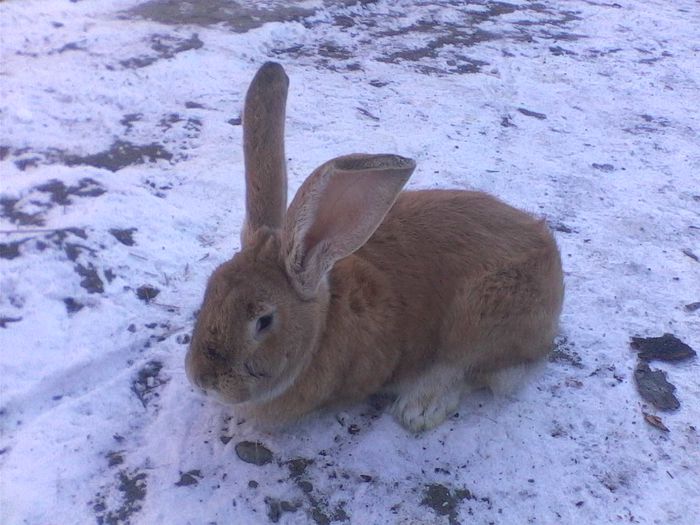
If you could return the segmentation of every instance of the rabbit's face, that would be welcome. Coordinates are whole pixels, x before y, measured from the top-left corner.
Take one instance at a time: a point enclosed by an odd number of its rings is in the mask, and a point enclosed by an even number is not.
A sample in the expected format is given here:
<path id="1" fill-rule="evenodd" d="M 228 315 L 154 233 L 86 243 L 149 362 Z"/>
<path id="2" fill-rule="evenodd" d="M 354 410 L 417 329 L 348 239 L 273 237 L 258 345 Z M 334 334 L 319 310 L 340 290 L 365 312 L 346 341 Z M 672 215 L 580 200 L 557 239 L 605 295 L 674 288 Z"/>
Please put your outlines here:
<path id="1" fill-rule="evenodd" d="M 248 245 L 231 260 L 221 265 L 210 277 L 186 359 L 187 374 L 193 384 L 229 403 L 266 400 L 278 395 L 291 385 L 308 362 L 319 325 L 325 314 L 324 300 L 304 300 L 297 294 L 287 278 L 281 258 L 279 235 L 270 231 L 260 231 L 255 234 Z"/>

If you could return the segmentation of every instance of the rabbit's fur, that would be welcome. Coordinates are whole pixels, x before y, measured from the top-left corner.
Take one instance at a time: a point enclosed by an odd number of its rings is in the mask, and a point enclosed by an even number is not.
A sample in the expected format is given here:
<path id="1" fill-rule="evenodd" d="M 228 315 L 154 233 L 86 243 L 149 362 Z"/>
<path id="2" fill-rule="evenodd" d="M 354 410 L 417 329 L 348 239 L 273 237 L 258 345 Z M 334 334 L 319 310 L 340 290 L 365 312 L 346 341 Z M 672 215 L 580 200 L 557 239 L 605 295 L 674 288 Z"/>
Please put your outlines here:
<path id="1" fill-rule="evenodd" d="M 456 409 L 467 385 L 501 387 L 506 379 L 525 366 L 541 359 L 550 351 L 563 301 L 563 282 L 560 256 L 554 239 L 545 223 L 484 193 L 452 190 L 400 192 L 416 165 L 411 160 L 392 155 L 352 155 L 335 159 L 316 169 L 302 185 L 286 213 L 286 176 L 283 140 L 285 106 L 288 80 L 281 66 L 268 62 L 259 70 L 248 91 L 244 112 L 244 146 L 247 188 L 247 213 L 242 235 L 243 250 L 212 273 L 185 362 L 190 381 L 228 403 L 240 404 L 261 423 L 289 423 L 320 407 L 356 401 L 382 390 L 397 394 L 393 412 L 405 427 L 415 432 L 437 426 Z"/>

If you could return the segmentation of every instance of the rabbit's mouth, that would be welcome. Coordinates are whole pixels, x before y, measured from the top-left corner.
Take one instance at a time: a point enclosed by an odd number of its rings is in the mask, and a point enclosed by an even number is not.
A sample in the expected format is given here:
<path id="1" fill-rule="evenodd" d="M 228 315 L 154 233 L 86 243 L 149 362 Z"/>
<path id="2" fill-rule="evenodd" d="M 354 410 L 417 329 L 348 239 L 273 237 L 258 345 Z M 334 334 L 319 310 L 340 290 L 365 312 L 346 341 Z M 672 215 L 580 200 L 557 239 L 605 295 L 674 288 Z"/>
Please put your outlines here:
<path id="1" fill-rule="evenodd" d="M 244 364 L 244 368 L 249 376 L 255 379 L 265 379 L 270 377 L 268 373 L 261 371 L 256 369 L 254 364 L 247 360 Z"/>

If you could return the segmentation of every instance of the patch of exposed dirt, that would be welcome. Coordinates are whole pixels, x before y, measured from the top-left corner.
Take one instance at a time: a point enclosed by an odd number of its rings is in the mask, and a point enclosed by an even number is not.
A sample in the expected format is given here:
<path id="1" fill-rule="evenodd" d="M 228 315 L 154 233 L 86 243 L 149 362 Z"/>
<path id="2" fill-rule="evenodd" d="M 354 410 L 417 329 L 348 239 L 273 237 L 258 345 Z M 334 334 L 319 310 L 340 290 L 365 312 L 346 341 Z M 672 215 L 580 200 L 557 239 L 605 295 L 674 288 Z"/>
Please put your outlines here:
<path id="1" fill-rule="evenodd" d="M 151 360 L 144 365 L 138 372 L 135 378 L 132 380 L 131 389 L 145 409 L 154 400 L 159 397 L 158 389 L 169 381 L 169 378 L 162 377 L 161 373 L 163 366 L 162 362 L 155 360 Z"/>
<path id="2" fill-rule="evenodd" d="M 666 372 L 657 369 L 652 371 L 646 362 L 640 361 L 635 369 L 634 376 L 638 390 L 643 399 L 653 405 L 660 410 L 671 411 L 678 409 L 681 404 L 674 394 L 676 387 L 668 381 Z"/>
<path id="3" fill-rule="evenodd" d="M 477 499 L 468 489 L 451 489 L 439 483 L 425 485 L 424 494 L 421 504 L 430 508 L 439 516 L 447 516 L 449 521 L 450 525 L 455 525 L 459 523 L 457 519 L 459 505 L 465 500 L 472 499 Z"/>
<path id="4" fill-rule="evenodd" d="M 72 154 L 65 151 L 53 148 L 45 151 L 35 151 L 28 148 L 13 150 L 8 154 L 15 158 L 14 163 L 21 171 L 44 164 L 64 164 L 68 166 L 90 166 L 115 172 L 126 167 L 161 160 L 171 161 L 174 157 L 165 147 L 158 143 L 142 144 L 137 144 L 121 139 L 115 141 L 108 149 L 93 154 L 83 155 Z M 129 131 L 136 120 L 128 121 L 127 133 Z M 49 186 L 46 191 L 53 191 Z M 86 193 L 81 196 L 91 196 Z M 123 118 L 121 123 L 125 123 Z"/>
<path id="5" fill-rule="evenodd" d="M 643 360 L 648 361 L 654 360 L 669 361 L 681 361 L 695 357 L 697 354 L 691 347 L 673 335 L 668 333 L 658 337 L 649 337 L 645 338 L 637 337 L 631 337 L 631 347 L 639 352 L 638 357 Z"/>
<path id="6" fill-rule="evenodd" d="M 171 59 L 180 53 L 192 50 L 200 49 L 204 44 L 196 33 L 187 38 L 164 34 L 154 34 L 149 37 L 149 41 L 152 53 L 129 58 L 120 61 L 119 64 L 126 69 L 140 69 L 151 65 L 160 60 Z"/>
<path id="7" fill-rule="evenodd" d="M 147 474 L 138 470 L 120 470 L 115 480 L 116 490 L 114 486 L 104 487 L 98 492 L 90 503 L 95 514 L 98 525 L 122 525 L 131 523 L 136 514 L 140 511 L 146 495 L 147 485 Z"/>
<path id="8" fill-rule="evenodd" d="M 108 149 L 104 151 L 89 155 L 84 156 L 72 155 L 67 155 L 63 157 L 63 161 L 67 166 L 86 165 L 109 170 L 115 172 L 129 166 L 143 164 L 147 162 L 155 162 L 159 160 L 163 160 L 170 161 L 174 155 L 167 150 L 161 145 L 156 143 L 141 145 L 134 144 L 128 141 L 116 140 Z"/>
<path id="9" fill-rule="evenodd" d="M 266 2 L 264 6 L 256 6 L 255 2 L 232 2 L 228 0 L 150 0 L 135 7 L 125 12 L 125 16 L 146 18 L 167 25 L 190 25 L 207 26 L 222 24 L 238 33 L 244 33 L 270 22 L 279 22 L 300 21 L 313 14 L 314 10 L 293 5 L 289 2 Z"/>
<path id="10" fill-rule="evenodd" d="M 0 258 L 9 259 L 13 259 L 19 257 L 20 253 L 19 248 L 23 244 L 24 240 L 23 240 L 6 243 L 0 243 Z"/>
<path id="11" fill-rule="evenodd" d="M 22 317 L 16 317 L 0 316 L 0 328 L 7 328 L 9 323 L 14 323 L 18 322 L 22 320 Z"/>
<path id="12" fill-rule="evenodd" d="M 106 193 L 106 189 L 98 182 L 90 178 L 83 178 L 75 185 L 68 186 L 62 181 L 55 179 L 31 188 L 26 194 L 19 198 L 4 197 L 0 199 L 0 217 L 20 226 L 43 226 L 46 222 L 46 213 L 57 206 L 67 206 L 74 203 L 73 197 L 98 197 Z"/>
<path id="13" fill-rule="evenodd" d="M 104 292 L 104 284 L 98 273 L 97 268 L 91 263 L 87 263 L 87 265 L 77 264 L 74 266 L 74 270 L 82 277 L 80 284 L 87 292 L 92 294 Z"/>
<path id="14" fill-rule="evenodd" d="M 574 349 L 574 344 L 569 342 L 567 337 L 563 336 L 559 336 L 555 341 L 554 347 L 549 356 L 549 361 L 555 363 L 562 363 L 567 364 L 575 368 L 583 368 L 581 357 Z"/>
<path id="15" fill-rule="evenodd" d="M 295 513 L 301 506 L 301 502 L 291 502 L 289 501 L 276 499 L 268 496 L 264 500 L 266 507 L 266 513 L 269 520 L 273 523 L 278 523 L 283 513 Z"/>
<path id="16" fill-rule="evenodd" d="M 126 246 L 134 246 L 135 242 L 133 238 L 133 235 L 138 229 L 134 227 L 130 228 L 123 228 L 125 229 L 113 228 L 108 231 L 112 235 L 122 244 Z"/>

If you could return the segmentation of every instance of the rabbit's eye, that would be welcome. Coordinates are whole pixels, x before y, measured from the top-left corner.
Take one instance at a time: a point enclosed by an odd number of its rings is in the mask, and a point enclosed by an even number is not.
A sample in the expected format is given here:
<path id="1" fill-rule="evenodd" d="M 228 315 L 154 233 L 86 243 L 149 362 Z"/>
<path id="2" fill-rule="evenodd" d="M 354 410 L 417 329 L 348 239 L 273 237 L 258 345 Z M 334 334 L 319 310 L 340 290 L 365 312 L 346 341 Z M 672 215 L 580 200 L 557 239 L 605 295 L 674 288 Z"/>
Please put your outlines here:
<path id="1" fill-rule="evenodd" d="M 256 334 L 260 334 L 267 330 L 271 326 L 273 319 L 273 314 L 267 314 L 258 318 L 256 322 Z"/>

